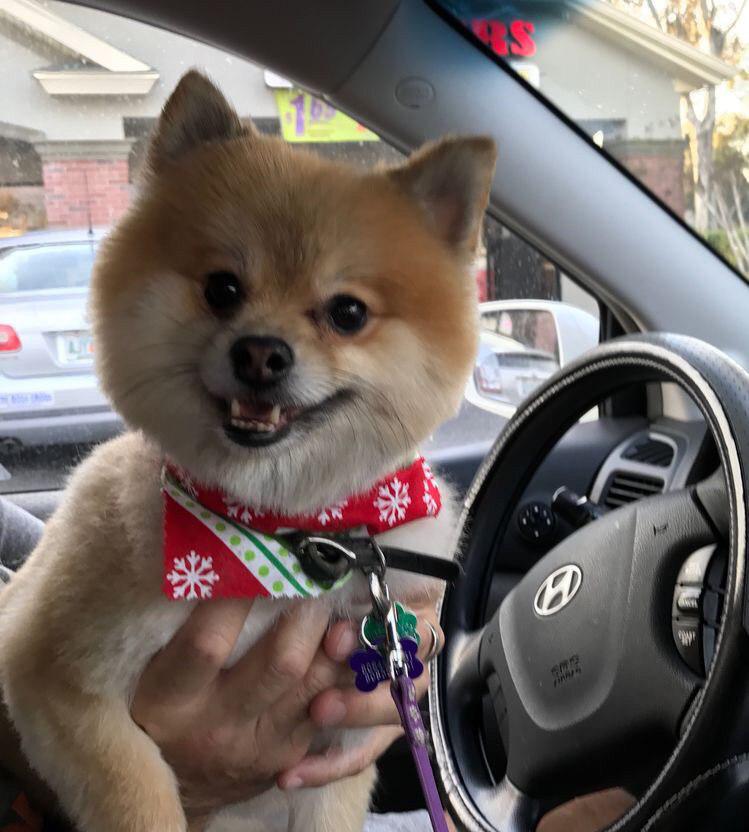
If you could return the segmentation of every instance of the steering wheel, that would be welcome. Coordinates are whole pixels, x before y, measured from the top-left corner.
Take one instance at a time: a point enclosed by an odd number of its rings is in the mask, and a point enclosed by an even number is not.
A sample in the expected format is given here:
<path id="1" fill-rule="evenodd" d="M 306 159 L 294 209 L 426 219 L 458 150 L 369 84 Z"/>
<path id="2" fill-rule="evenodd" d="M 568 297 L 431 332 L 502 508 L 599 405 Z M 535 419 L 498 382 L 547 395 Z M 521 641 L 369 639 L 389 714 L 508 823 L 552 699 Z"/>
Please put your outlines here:
<path id="1" fill-rule="evenodd" d="M 730 358 L 703 342 L 684 336 L 654 334 L 610 340 L 554 375 L 522 405 L 501 434 L 470 489 L 462 517 L 464 575 L 444 596 L 440 615 L 447 646 L 434 666 L 430 691 L 430 715 L 441 788 L 453 817 L 469 832 L 532 832 L 542 814 L 575 796 L 614 786 L 624 786 L 639 796 L 634 806 L 608 829 L 622 832 L 659 831 L 682 796 L 693 793 L 715 768 L 743 764 L 749 745 L 749 644 L 745 606 L 745 571 L 747 532 L 746 486 L 749 461 L 749 375 Z M 572 533 L 533 566 L 493 612 L 487 609 L 491 579 L 502 572 L 498 544 L 526 485 L 548 451 L 585 412 L 627 385 L 673 381 L 689 394 L 701 411 L 719 449 L 720 471 L 694 487 L 647 498 L 612 511 Z M 672 618 L 676 611 L 676 587 L 690 569 L 708 569 L 708 561 L 721 564 L 722 575 L 714 574 L 714 654 L 706 673 L 694 672 L 679 654 Z M 488 762 L 502 737 L 507 769 L 497 774 Z M 497 730 L 493 735 L 485 727 L 487 710 Z"/>

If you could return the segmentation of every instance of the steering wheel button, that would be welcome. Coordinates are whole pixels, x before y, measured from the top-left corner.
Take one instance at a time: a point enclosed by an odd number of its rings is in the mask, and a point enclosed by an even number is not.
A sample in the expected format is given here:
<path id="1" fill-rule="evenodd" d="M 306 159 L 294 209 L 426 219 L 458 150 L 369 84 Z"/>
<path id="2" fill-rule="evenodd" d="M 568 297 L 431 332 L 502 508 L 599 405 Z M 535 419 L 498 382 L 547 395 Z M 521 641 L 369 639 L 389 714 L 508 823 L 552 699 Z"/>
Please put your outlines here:
<path id="1" fill-rule="evenodd" d="M 678 613 L 693 613 L 697 614 L 699 611 L 701 590 L 696 587 L 690 587 L 677 590 L 676 608 Z"/>
<path id="2" fill-rule="evenodd" d="M 689 667 L 696 673 L 702 675 L 704 671 L 701 650 L 701 635 L 699 622 L 681 619 L 673 619 L 672 626 L 673 637 L 679 654 Z"/>
<path id="3" fill-rule="evenodd" d="M 683 564 L 677 579 L 677 583 L 687 585 L 702 586 L 705 578 L 710 561 L 717 546 L 713 544 L 701 548 L 692 553 Z"/>
<path id="4" fill-rule="evenodd" d="M 517 517 L 517 522 L 520 533 L 527 540 L 537 542 L 548 536 L 553 532 L 555 524 L 554 515 L 549 505 L 542 502 L 531 502 L 523 505 L 519 510 Z"/>

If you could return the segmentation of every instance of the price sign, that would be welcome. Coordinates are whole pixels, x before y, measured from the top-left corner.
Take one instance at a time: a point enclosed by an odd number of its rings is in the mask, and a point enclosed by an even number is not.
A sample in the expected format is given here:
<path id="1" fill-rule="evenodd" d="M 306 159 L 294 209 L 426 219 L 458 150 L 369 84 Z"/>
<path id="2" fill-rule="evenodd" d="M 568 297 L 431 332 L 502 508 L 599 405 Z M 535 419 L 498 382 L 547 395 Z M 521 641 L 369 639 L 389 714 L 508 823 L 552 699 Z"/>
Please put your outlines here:
<path id="1" fill-rule="evenodd" d="M 378 136 L 328 104 L 306 93 L 293 89 L 276 89 L 274 92 L 278 108 L 283 138 L 289 142 L 346 142 L 379 141 Z"/>

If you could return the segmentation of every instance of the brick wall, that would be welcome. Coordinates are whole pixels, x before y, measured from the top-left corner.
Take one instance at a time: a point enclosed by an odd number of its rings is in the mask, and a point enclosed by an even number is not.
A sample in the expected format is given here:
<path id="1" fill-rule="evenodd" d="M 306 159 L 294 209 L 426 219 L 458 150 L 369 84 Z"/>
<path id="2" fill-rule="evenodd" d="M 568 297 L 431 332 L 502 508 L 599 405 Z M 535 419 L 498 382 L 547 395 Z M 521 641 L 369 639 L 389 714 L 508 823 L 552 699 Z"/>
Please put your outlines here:
<path id="1" fill-rule="evenodd" d="M 45 142 L 36 145 L 41 156 L 44 193 L 47 220 L 49 227 L 86 227 L 90 223 L 95 226 L 109 226 L 124 213 L 129 203 L 131 187 L 129 183 L 128 164 L 131 141 L 118 142 Z"/>
<path id="2" fill-rule="evenodd" d="M 679 216 L 683 218 L 687 207 L 684 184 L 684 141 L 632 141 L 607 145 L 606 149 L 619 159 L 632 173 Z"/>
<path id="3" fill-rule="evenodd" d="M 121 216 L 129 202 L 128 164 L 126 159 L 102 160 L 66 159 L 43 162 L 43 178 L 48 226 L 65 227 L 86 227 L 90 221 L 95 226 L 109 225 Z"/>

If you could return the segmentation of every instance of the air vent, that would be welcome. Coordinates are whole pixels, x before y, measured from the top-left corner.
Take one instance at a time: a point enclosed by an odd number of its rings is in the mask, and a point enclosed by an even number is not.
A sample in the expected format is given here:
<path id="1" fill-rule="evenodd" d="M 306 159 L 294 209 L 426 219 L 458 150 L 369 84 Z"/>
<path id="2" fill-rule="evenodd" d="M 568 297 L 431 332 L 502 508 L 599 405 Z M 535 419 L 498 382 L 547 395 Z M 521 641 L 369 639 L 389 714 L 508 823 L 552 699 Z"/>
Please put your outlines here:
<path id="1" fill-rule="evenodd" d="M 674 449 L 670 444 L 650 437 L 645 437 L 632 444 L 622 455 L 623 458 L 636 461 L 654 466 L 666 468 L 670 466 L 674 457 Z"/>
<path id="2" fill-rule="evenodd" d="M 603 504 L 610 508 L 614 508 L 663 492 L 665 482 L 661 479 L 624 471 L 617 471 L 610 478 L 604 493 Z"/>

